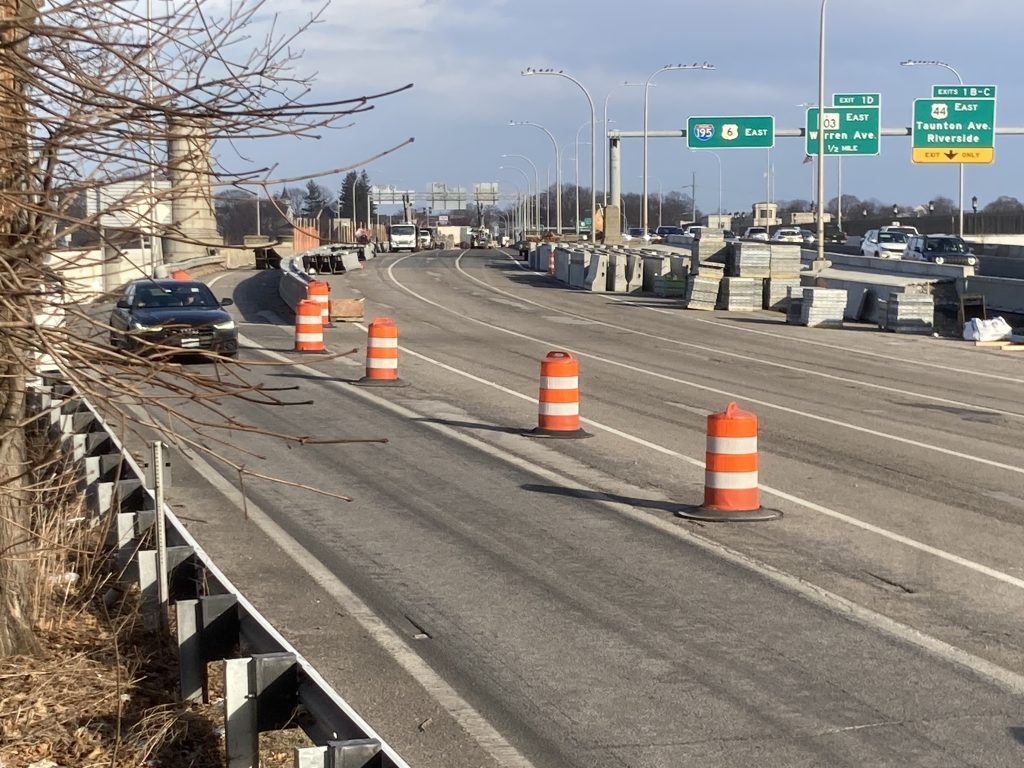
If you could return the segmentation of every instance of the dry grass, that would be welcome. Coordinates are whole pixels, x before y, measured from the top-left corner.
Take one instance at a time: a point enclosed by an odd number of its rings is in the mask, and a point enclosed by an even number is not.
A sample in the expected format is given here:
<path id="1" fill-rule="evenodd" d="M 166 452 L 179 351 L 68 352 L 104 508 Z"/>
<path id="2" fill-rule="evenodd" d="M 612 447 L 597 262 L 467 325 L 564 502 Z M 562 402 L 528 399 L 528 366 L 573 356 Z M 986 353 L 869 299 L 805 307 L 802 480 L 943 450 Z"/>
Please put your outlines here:
<path id="1" fill-rule="evenodd" d="M 218 688 L 219 674 L 211 668 L 210 705 L 179 702 L 176 646 L 166 632 L 146 630 L 141 620 L 137 590 L 118 587 L 104 545 L 106 533 L 102 525 L 90 525 L 83 501 L 70 473 L 53 471 L 58 463 L 39 456 L 37 466 L 50 467 L 38 477 L 39 497 L 49 499 L 33 519 L 34 623 L 41 650 L 37 654 L 0 658 L 0 768 L 26 768 L 35 764 L 77 768 L 137 768 L 144 765 L 165 768 L 213 768 L 225 765 L 223 705 Z M 301 731 L 261 735 L 261 765 L 271 768 L 292 766 L 292 747 L 309 745 Z"/>

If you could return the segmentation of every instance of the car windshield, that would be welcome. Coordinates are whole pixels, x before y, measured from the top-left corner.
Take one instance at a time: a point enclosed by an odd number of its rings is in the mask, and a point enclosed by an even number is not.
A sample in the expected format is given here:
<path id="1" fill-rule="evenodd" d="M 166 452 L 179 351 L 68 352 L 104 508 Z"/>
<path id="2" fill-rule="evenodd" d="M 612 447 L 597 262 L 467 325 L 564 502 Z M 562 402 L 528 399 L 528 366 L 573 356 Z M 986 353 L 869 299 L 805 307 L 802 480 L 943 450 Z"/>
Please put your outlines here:
<path id="1" fill-rule="evenodd" d="M 938 237 L 934 238 L 930 237 L 926 239 L 925 249 L 928 251 L 936 251 L 950 253 L 966 253 L 968 250 L 963 240 L 955 237 Z"/>
<path id="2" fill-rule="evenodd" d="M 416 234 L 416 229 L 410 225 L 396 225 L 391 227 L 391 235 L 397 235 L 408 236 Z"/>
<path id="3" fill-rule="evenodd" d="M 630 228 L 627 233 L 632 236 L 639 236 L 637 237 L 643 236 L 644 232 L 643 228 Z"/>
<path id="4" fill-rule="evenodd" d="M 906 243 L 907 237 L 904 233 L 887 231 L 887 232 L 880 232 L 877 239 L 879 243 Z"/>
<path id="5" fill-rule="evenodd" d="M 172 308 L 189 307 L 212 308 L 219 306 L 217 300 L 206 285 L 195 283 L 184 283 L 175 286 L 144 285 L 137 287 L 133 307 L 138 308 Z"/>

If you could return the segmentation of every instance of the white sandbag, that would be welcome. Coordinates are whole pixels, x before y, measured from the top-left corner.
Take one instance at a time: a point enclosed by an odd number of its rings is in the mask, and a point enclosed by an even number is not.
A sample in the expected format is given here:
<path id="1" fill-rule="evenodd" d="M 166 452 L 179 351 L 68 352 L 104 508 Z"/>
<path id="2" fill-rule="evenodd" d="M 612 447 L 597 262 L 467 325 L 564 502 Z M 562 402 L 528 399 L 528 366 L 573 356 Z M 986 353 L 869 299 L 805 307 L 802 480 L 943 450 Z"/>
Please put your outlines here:
<path id="1" fill-rule="evenodd" d="M 974 341 L 993 341 L 1005 339 L 1012 335 L 1012 328 L 1001 316 L 989 319 L 971 318 L 964 326 L 963 336 L 965 340 Z"/>

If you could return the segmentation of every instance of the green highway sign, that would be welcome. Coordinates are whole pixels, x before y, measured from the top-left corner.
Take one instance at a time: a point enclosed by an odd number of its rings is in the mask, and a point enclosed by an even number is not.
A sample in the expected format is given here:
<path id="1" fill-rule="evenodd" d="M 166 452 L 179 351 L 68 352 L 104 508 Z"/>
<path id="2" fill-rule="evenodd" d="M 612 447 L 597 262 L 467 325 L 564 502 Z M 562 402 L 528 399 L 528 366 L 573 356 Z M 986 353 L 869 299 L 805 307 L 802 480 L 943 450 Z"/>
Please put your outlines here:
<path id="1" fill-rule="evenodd" d="M 912 159 L 914 163 L 992 163 L 994 158 L 995 98 L 972 99 L 962 98 L 915 99 L 913 110 L 912 139 Z"/>
<path id="2" fill-rule="evenodd" d="M 687 129 L 687 145 L 690 150 L 738 148 L 742 149 L 759 148 L 770 148 L 774 146 L 774 116 L 731 116 L 729 117 L 689 117 Z"/>
<path id="3" fill-rule="evenodd" d="M 870 94 L 833 94 L 833 106 L 836 107 L 880 107 L 880 93 L 872 93 Z"/>
<path id="4" fill-rule="evenodd" d="M 826 110 L 823 117 L 824 139 L 824 155 L 859 155 L 863 156 L 878 155 L 880 151 L 880 110 L 878 106 L 861 106 L 859 107 L 831 107 Z M 818 130 L 818 109 L 814 107 L 807 110 L 806 117 L 806 140 L 805 151 L 807 155 L 814 156 L 819 153 Z"/>
<path id="5" fill-rule="evenodd" d="M 932 85 L 932 98 L 972 98 L 996 99 L 996 86 L 947 85 Z"/>

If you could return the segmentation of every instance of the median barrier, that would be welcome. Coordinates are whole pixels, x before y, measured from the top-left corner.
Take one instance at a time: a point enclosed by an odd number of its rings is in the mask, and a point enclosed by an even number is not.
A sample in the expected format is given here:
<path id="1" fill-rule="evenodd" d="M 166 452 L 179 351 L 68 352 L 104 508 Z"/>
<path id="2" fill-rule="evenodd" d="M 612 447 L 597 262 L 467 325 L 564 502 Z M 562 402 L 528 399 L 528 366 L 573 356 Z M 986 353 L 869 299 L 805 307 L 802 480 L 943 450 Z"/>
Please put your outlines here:
<path id="1" fill-rule="evenodd" d="M 586 265 L 589 254 L 583 250 L 574 250 L 570 252 L 568 272 L 568 284 L 570 288 L 581 289 L 585 287 L 586 279 Z"/>
<path id="2" fill-rule="evenodd" d="M 586 268 L 586 272 L 584 276 L 583 289 L 594 292 L 607 292 L 607 286 L 609 258 L 607 252 L 601 250 L 597 250 L 592 253 Z"/>
<path id="3" fill-rule="evenodd" d="M 166 624 L 160 584 L 166 584 L 166 603 L 174 608 L 180 698 L 184 701 L 209 700 L 208 664 L 224 659 L 224 745 L 232 766 L 257 766 L 260 732 L 301 727 L 316 747 L 294 749 L 294 764 L 309 768 L 326 768 L 347 765 L 410 768 L 407 764 L 365 721 L 227 579 L 165 503 L 158 512 L 154 485 L 94 408 L 59 377 L 43 373 L 40 383 L 27 394 L 30 408 L 48 427 L 48 435 L 78 477 L 89 508 L 82 525 L 94 526 L 109 520 L 108 549 L 114 562 L 120 565 L 117 576 L 122 585 L 140 590 L 143 622 L 152 629 Z"/>
<path id="4" fill-rule="evenodd" d="M 554 267 L 553 274 L 556 280 L 563 283 L 568 284 L 569 280 L 570 250 L 564 247 L 557 247 L 554 251 Z"/>

